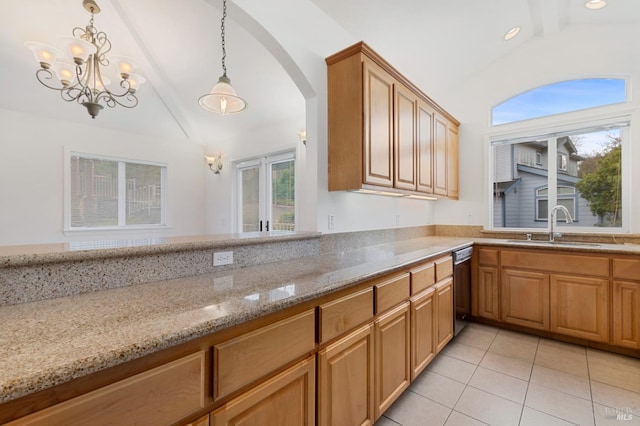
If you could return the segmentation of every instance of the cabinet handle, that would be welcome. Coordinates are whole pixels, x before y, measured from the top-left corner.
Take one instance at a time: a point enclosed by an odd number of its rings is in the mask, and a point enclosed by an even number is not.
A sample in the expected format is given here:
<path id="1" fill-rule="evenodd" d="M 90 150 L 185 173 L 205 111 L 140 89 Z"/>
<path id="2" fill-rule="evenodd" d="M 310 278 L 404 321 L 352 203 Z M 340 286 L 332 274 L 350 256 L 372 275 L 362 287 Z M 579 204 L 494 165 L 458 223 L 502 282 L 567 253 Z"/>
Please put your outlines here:
<path id="1" fill-rule="evenodd" d="M 269 232 L 269 222 L 267 219 L 266 224 L 266 231 Z"/>

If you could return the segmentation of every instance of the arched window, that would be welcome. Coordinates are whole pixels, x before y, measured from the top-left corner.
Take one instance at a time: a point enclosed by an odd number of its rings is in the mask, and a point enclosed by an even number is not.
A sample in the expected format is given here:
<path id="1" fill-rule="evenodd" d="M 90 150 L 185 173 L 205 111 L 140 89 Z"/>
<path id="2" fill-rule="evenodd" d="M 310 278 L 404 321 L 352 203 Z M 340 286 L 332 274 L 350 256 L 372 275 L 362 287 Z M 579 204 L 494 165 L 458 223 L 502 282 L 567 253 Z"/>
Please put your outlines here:
<path id="1" fill-rule="evenodd" d="M 492 125 L 498 125 L 547 116 L 625 102 L 627 98 L 626 81 L 622 79 L 602 78 L 590 78 L 586 79 L 571 80 L 555 83 L 533 89 L 515 96 L 496 106 L 492 110 Z"/>

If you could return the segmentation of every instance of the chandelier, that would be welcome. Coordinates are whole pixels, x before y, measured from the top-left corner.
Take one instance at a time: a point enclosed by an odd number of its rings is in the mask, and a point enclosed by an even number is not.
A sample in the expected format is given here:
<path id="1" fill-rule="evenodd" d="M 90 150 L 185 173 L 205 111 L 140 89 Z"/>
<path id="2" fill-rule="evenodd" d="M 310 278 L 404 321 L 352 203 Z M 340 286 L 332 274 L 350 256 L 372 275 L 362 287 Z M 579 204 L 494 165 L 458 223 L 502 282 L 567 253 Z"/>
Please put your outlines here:
<path id="1" fill-rule="evenodd" d="M 225 38 L 225 22 L 227 14 L 226 9 L 226 0 L 223 0 L 223 13 L 221 21 L 222 68 L 224 72 L 212 89 L 210 93 L 204 95 L 199 98 L 199 104 L 204 108 L 210 111 L 218 113 L 223 115 L 240 112 L 246 109 L 247 105 L 246 101 L 238 96 L 231 85 L 231 81 L 227 76 L 227 71 L 225 61 L 226 57 Z"/>
<path id="2" fill-rule="evenodd" d="M 36 77 L 41 84 L 48 88 L 59 91 L 62 99 L 68 102 L 75 101 L 87 108 L 89 115 L 94 119 L 105 106 L 113 108 L 117 105 L 127 108 L 137 107 L 138 100 L 135 94 L 140 85 L 146 81 L 143 77 L 132 73 L 134 64 L 122 57 L 112 57 L 113 65 L 106 55 L 111 49 L 111 43 L 104 32 L 97 30 L 94 25 L 94 14 L 100 13 L 100 9 L 94 0 L 83 0 L 83 6 L 92 15 L 86 28 L 75 27 L 72 32 L 73 37 L 63 37 L 66 50 L 73 63 L 62 61 L 65 56 L 61 50 L 40 42 L 26 42 L 25 45 L 32 50 L 40 67 L 36 73 Z M 111 81 L 108 76 L 110 74 L 119 80 L 119 88 L 110 89 Z M 115 66 L 114 70 L 108 69 Z"/>

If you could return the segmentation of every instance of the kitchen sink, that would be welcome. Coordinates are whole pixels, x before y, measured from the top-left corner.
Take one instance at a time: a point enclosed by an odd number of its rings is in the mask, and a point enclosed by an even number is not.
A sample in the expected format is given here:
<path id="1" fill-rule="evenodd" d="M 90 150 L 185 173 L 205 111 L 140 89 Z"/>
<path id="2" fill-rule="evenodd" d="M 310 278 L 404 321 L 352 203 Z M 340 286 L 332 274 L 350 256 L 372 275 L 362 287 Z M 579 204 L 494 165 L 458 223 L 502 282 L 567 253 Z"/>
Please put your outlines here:
<path id="1" fill-rule="evenodd" d="M 523 244 L 546 245 L 563 245 L 574 246 L 593 247 L 597 247 L 602 245 L 598 243 L 581 242 L 565 241 L 559 241 L 537 240 L 507 240 L 507 242 L 510 242 Z"/>

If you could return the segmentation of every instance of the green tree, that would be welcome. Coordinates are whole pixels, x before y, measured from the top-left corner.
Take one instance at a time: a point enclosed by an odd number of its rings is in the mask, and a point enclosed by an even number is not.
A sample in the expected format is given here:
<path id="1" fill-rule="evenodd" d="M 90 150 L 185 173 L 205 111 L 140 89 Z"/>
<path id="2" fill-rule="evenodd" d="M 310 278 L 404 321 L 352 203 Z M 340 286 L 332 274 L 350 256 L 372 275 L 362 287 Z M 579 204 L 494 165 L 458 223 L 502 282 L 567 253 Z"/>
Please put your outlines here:
<path id="1" fill-rule="evenodd" d="M 600 226 L 621 226 L 621 147 L 620 140 L 616 138 L 612 138 L 610 143 L 601 156 L 595 157 L 589 166 L 582 170 L 582 178 L 576 185 L 582 197 L 589 201 L 591 212 L 600 217 Z"/>

